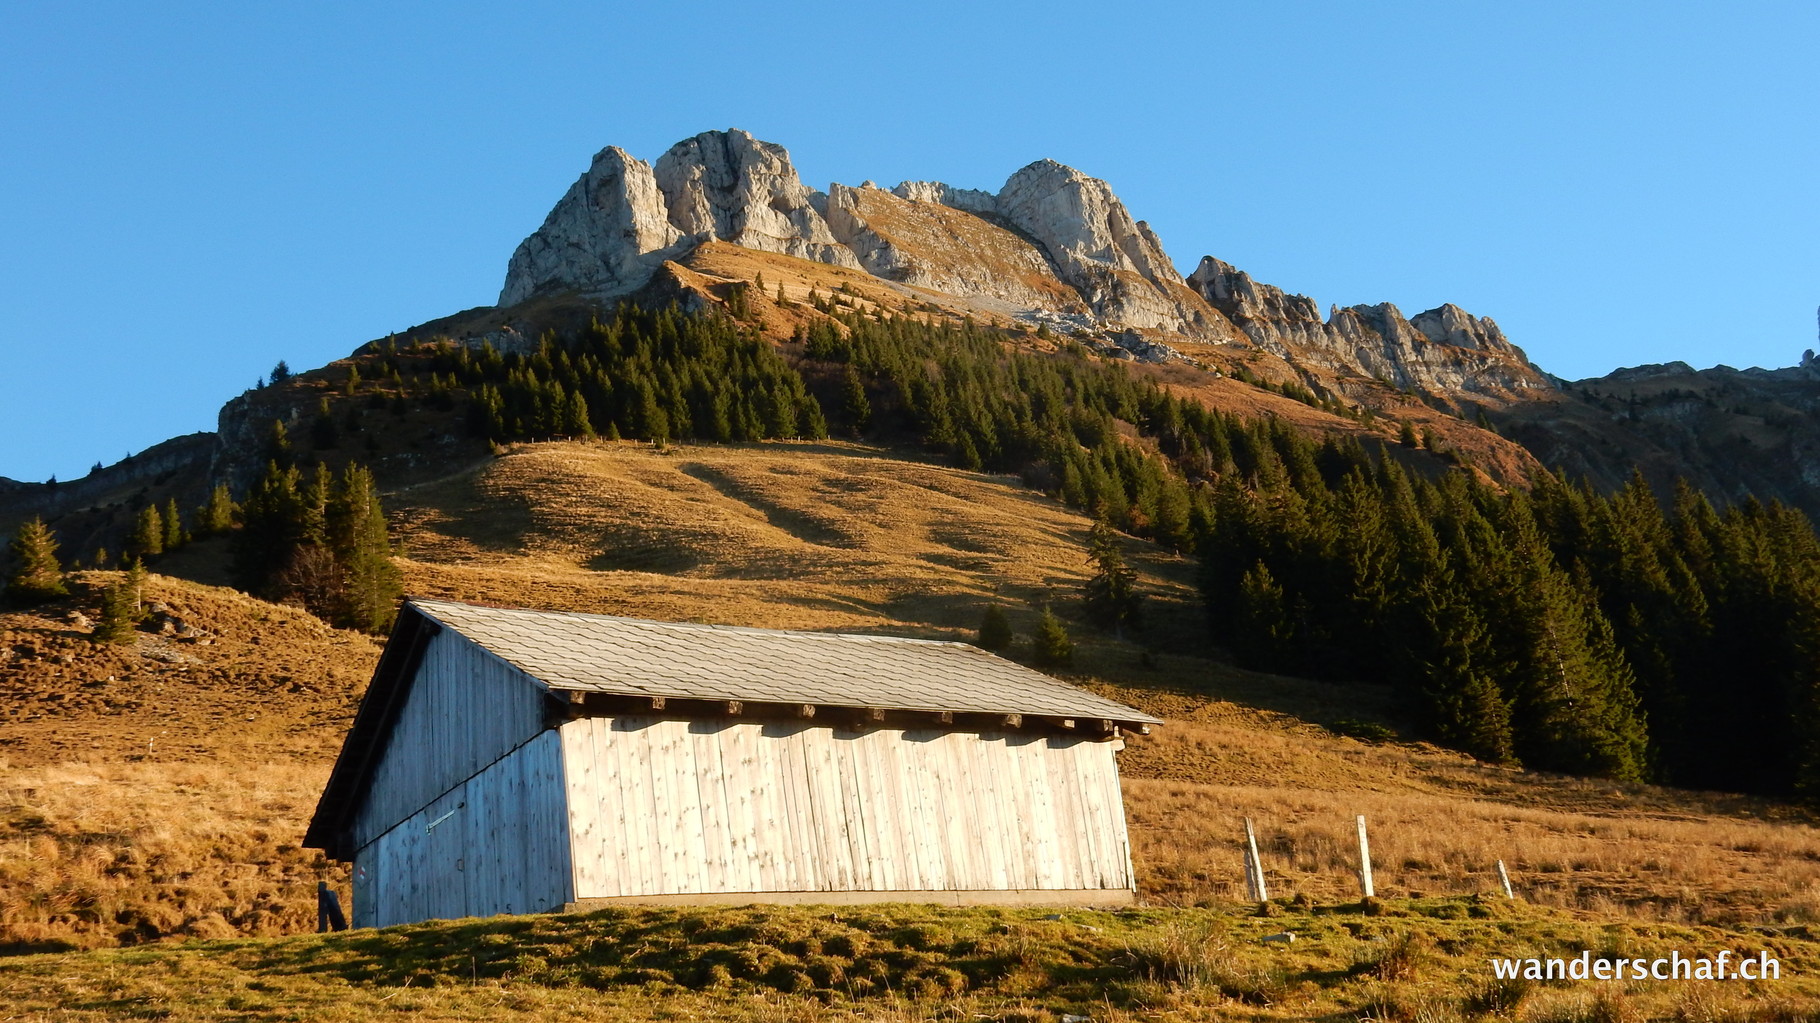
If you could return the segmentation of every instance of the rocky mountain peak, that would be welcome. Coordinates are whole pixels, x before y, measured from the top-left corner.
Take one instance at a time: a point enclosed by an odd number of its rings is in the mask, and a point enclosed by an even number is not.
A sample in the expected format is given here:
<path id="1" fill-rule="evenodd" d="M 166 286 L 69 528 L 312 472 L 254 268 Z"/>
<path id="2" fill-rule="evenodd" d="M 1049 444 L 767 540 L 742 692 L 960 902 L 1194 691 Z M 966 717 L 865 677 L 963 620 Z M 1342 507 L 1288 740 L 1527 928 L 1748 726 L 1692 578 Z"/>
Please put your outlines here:
<path id="1" fill-rule="evenodd" d="M 1181 279 L 1149 225 L 1134 219 L 1106 182 L 1046 158 L 1030 164 L 1012 174 L 996 197 L 997 213 L 1043 245 L 1062 279 L 1080 291 L 1084 299 L 1103 319 L 1133 326 L 1193 331 L 1208 325 L 1204 307 L 1181 286 Z"/>
<path id="2" fill-rule="evenodd" d="M 709 131 L 675 144 L 655 164 L 655 179 L 666 203 L 669 222 L 692 243 L 717 240 L 753 249 L 857 268 L 853 254 L 833 238 L 807 187 L 803 185 L 784 147 L 756 139 L 744 131 L 732 129 L 724 132 Z"/>
<path id="3" fill-rule="evenodd" d="M 619 294 L 641 287 L 655 267 L 681 249 L 681 235 L 673 225 L 651 166 L 610 145 L 596 154 L 587 172 L 563 195 L 539 230 L 526 239 L 512 255 L 498 305 L 507 307 L 523 301 L 552 284 L 596 294 Z"/>
<path id="4" fill-rule="evenodd" d="M 649 165 L 614 147 L 605 148 L 512 258 L 499 302 L 505 307 L 546 292 L 571 291 L 598 298 L 615 298 L 643 287 L 661 265 L 711 241 L 864 271 L 884 280 L 960 298 L 990 313 L 1106 331 L 1146 330 L 1206 343 L 1246 342 L 1297 364 L 1427 392 L 1467 390 L 1490 394 L 1552 387 L 1491 321 L 1449 304 L 1407 318 L 1391 304 L 1335 308 L 1324 321 L 1313 300 L 1258 281 L 1231 265 L 1209 256 L 1184 280 L 1148 224 L 1133 217 L 1108 183 L 1055 160 L 1041 159 L 1014 171 L 996 193 L 928 181 L 906 181 L 887 191 L 868 181 L 856 188 L 833 183 L 826 194 L 804 186 L 786 148 L 733 129 L 705 132 L 679 142 Z"/>

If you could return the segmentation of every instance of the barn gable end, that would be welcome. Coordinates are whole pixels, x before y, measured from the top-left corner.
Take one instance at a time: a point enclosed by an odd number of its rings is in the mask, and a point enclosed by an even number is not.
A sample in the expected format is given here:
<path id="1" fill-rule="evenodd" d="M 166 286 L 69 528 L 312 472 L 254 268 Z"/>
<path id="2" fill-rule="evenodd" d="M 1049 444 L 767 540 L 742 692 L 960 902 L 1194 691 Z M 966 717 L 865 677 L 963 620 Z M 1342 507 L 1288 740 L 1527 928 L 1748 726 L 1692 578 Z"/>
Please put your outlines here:
<path id="1" fill-rule="evenodd" d="M 548 688 L 452 629 L 442 629 L 427 642 L 404 694 L 404 701 L 371 774 L 365 797 L 351 820 L 351 838 L 356 847 L 361 847 L 544 731 Z"/>

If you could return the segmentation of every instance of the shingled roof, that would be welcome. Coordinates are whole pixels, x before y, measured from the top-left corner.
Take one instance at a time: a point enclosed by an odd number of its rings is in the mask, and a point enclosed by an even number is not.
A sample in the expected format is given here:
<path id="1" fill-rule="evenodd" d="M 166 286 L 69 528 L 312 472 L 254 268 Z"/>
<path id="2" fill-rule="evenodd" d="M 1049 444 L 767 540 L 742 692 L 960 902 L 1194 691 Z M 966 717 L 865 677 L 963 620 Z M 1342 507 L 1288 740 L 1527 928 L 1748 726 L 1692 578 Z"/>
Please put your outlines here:
<path id="1" fill-rule="evenodd" d="M 583 613 L 494 608 L 418 598 L 408 603 L 424 616 L 463 635 L 554 690 L 640 697 L 809 705 L 907 711 L 996 714 L 1107 720 L 1126 725 L 1160 724 L 1158 718 L 1059 681 L 967 644 L 878 636 L 761 629 L 656 621 Z"/>

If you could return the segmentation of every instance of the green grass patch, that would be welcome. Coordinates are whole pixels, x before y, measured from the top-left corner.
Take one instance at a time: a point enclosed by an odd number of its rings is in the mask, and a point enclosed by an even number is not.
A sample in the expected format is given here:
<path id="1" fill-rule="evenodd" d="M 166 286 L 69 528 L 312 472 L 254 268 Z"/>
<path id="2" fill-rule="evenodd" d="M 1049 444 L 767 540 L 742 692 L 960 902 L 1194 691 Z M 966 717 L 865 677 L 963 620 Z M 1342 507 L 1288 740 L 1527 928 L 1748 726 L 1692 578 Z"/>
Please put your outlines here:
<path id="1" fill-rule="evenodd" d="M 1089 912 L 903 906 L 616 909 L 576 915 L 489 918 L 292 938 L 215 941 L 21 957 L 0 961 L 0 1001 L 57 1019 L 367 1019 L 402 1012 L 419 1019 L 888 1019 L 953 1018 L 957 1011 L 997 1019 L 1054 1019 L 1061 1013 L 1137 1021 L 1160 1013 L 1215 1018 L 1330 1020 L 1591 1018 L 1594 998 L 1621 1001 L 1627 1019 L 1675 1019 L 1696 995 L 1710 1019 L 1771 1019 L 1786 1006 L 1820 1005 L 1820 946 L 1803 933 L 1749 934 L 1675 925 L 1605 926 L 1561 912 L 1482 898 L 1389 901 L 1383 914 L 1365 917 L 1358 907 L 1280 904 L 1281 913 L 1262 918 L 1250 907 Z M 1658 982 L 1499 984 L 1491 977 L 1490 957 L 1688 954 L 1767 948 L 1782 961 L 1782 980 L 1699 987 Z"/>

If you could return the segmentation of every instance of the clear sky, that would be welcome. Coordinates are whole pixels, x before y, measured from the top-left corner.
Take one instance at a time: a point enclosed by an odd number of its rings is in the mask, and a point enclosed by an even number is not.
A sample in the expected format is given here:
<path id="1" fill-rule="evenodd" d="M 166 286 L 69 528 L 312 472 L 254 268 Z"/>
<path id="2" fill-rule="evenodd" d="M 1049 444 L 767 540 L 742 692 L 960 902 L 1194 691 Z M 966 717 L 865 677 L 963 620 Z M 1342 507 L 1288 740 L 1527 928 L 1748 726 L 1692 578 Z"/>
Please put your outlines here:
<path id="1" fill-rule="evenodd" d="M 1543 368 L 1571 379 L 1647 362 L 1785 366 L 1814 346 L 1819 287 L 1820 9 L 1811 4 L 1543 3 L 748 3 L 72 4 L 16 0 L 0 10 L 0 476 L 68 479 L 173 435 L 213 428 L 217 408 L 285 358 L 294 369 L 317 366 L 376 336 L 496 299 L 508 256 L 603 145 L 617 144 L 648 160 L 697 131 L 738 126 L 789 148 L 806 183 L 934 179 L 994 190 L 1022 164 L 1048 156 L 1107 180 L 1186 272 L 1208 253 L 1326 305 L 1392 300 L 1408 314 L 1449 301 L 1494 319 Z"/>

